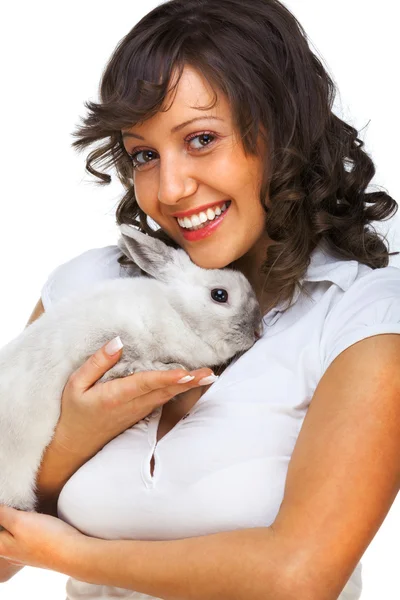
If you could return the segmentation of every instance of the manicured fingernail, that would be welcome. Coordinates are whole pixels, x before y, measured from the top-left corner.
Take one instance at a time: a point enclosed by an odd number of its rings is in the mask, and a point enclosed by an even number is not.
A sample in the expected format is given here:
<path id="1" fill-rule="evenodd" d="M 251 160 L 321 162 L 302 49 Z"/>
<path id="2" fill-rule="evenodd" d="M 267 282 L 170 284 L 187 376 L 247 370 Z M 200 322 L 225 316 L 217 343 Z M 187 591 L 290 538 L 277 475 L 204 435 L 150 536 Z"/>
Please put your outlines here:
<path id="1" fill-rule="evenodd" d="M 119 351 L 123 346 L 123 344 L 119 336 L 118 336 L 113 339 L 105 346 L 105 350 L 108 355 L 112 355 Z"/>
<path id="2" fill-rule="evenodd" d="M 196 376 L 192 376 L 188 375 L 189 376 L 185 376 L 176 382 L 180 384 L 188 382 L 194 379 L 195 377 Z"/>
<path id="3" fill-rule="evenodd" d="M 216 380 L 220 377 L 215 375 L 211 375 L 209 376 L 208 376 L 199 380 L 198 384 L 201 385 L 207 385 L 212 383 L 216 381 Z"/>

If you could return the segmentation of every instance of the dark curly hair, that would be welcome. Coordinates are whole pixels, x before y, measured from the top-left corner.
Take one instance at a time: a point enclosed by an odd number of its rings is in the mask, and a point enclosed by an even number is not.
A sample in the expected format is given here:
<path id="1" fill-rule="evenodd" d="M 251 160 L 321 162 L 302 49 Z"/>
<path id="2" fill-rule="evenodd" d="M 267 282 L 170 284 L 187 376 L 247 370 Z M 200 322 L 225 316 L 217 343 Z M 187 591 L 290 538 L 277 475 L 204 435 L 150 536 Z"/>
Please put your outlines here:
<path id="1" fill-rule="evenodd" d="M 267 276 L 264 290 L 279 302 L 292 302 L 297 285 L 304 290 L 301 281 L 308 267 L 312 250 L 320 243 L 336 258 L 359 261 L 374 269 L 388 266 L 390 255 L 385 238 L 375 231 L 370 222 L 384 220 L 397 213 L 398 203 L 384 191 L 366 193 L 366 189 L 375 173 L 374 163 L 366 152 L 356 130 L 331 112 L 337 88 L 320 61 L 310 49 L 305 31 L 288 9 L 277 0 L 171 0 L 161 4 L 144 16 L 118 44 L 104 71 L 100 85 L 100 103 L 84 102 L 89 114 L 73 134 L 78 139 L 71 145 L 80 150 L 99 140 L 106 140 L 89 154 L 86 160 L 86 170 L 97 177 L 100 185 L 110 183 L 112 177 L 93 168 L 96 163 L 115 168 L 126 191 L 116 210 L 116 224 L 129 223 L 174 247 L 179 247 L 162 229 L 154 230 L 136 201 L 131 160 L 122 143 L 121 129 L 143 122 L 162 109 L 175 69 L 178 74 L 177 85 L 185 65 L 190 65 L 204 76 L 214 91 L 225 94 L 231 107 L 234 126 L 240 135 L 245 153 L 258 155 L 258 135 L 265 141 L 264 174 L 260 192 L 260 201 L 266 212 L 266 233 L 271 241 L 261 270 Z M 122 265 L 133 264 L 125 255 L 117 260 Z"/>

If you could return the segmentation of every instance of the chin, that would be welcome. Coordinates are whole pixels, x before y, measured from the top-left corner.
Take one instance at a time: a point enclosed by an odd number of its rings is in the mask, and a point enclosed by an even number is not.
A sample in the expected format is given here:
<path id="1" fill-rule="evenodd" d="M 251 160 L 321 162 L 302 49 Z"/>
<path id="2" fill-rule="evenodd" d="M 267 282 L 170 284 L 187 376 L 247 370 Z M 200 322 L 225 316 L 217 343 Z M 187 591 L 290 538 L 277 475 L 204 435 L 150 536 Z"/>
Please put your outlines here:
<path id="1" fill-rule="evenodd" d="M 199 267 L 206 269 L 223 269 L 230 266 L 232 261 L 218 259 L 218 257 L 214 257 L 209 260 L 205 259 L 197 258 L 196 259 L 189 254 L 191 261 Z"/>
<path id="2" fill-rule="evenodd" d="M 223 269 L 230 266 L 236 259 L 236 252 L 228 252 L 228 245 L 222 243 L 217 246 L 217 249 L 213 248 L 200 248 L 200 246 L 196 248 L 184 248 L 193 263 L 202 268 L 207 269 Z"/>

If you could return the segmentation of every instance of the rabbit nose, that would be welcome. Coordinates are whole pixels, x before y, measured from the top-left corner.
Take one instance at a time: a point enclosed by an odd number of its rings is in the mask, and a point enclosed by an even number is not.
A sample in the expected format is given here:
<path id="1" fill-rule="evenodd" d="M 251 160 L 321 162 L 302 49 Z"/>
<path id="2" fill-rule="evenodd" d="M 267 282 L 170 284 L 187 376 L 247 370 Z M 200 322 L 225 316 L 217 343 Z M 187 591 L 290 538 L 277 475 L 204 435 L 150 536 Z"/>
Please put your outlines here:
<path id="1" fill-rule="evenodd" d="M 253 326 L 254 334 L 257 339 L 257 340 L 261 338 L 263 334 L 264 328 L 263 319 L 261 311 L 258 305 L 257 304 L 256 308 L 253 321 Z"/>
<path id="2" fill-rule="evenodd" d="M 263 324 L 261 321 L 261 324 L 256 328 L 254 333 L 257 340 L 261 338 L 263 334 Z"/>

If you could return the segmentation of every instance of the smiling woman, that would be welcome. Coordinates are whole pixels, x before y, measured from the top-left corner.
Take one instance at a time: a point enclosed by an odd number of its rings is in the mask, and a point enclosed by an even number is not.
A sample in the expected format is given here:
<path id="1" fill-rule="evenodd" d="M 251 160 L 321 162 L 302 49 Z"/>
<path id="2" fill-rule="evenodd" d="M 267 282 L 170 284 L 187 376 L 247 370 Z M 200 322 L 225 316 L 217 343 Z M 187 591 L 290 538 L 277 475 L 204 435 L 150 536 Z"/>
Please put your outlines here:
<path id="1" fill-rule="evenodd" d="M 99 102 L 87 102 L 88 114 L 74 134 L 76 150 L 96 145 L 87 158 L 87 170 L 105 184 L 112 180 L 98 165 L 111 165 L 126 190 L 116 212 L 117 224 L 129 224 L 177 249 L 182 248 L 192 261 L 205 270 L 234 267 L 248 277 L 263 311 L 264 332 L 249 350 L 228 366 L 206 391 L 192 387 L 148 414 L 66 472 L 63 456 L 45 460 L 41 480 L 57 489 L 57 522 L 19 511 L 3 511 L 3 525 L 14 534 L 0 533 L 0 552 L 68 574 L 68 600 L 103 598 L 209 600 L 359 600 L 361 596 L 361 558 L 385 519 L 399 489 L 400 419 L 400 271 L 389 264 L 389 245 L 373 226 L 394 214 L 398 203 L 386 192 L 366 192 L 375 170 L 356 129 L 334 114 L 332 107 L 336 89 L 324 66 L 310 48 L 304 30 L 285 5 L 276 0 L 168 0 L 144 16 L 119 42 L 102 74 Z M 138 276 L 138 268 L 119 239 L 119 245 L 90 250 L 59 266 L 49 277 L 42 294 L 46 312 L 67 294 L 101 279 Z M 92 437 L 82 434 L 82 421 L 89 404 L 94 416 L 99 386 L 92 386 L 93 403 L 80 404 L 76 394 L 70 404 L 80 406 L 79 418 L 63 421 L 75 448 Z M 203 326 L 218 330 L 201 305 L 198 312 Z M 121 401 L 123 380 L 115 380 L 115 405 Z M 233 318 L 228 330 L 239 337 L 243 332 Z M 51 530 L 61 518 L 66 528 L 52 537 Z M 114 420 L 99 410 L 105 430 Z"/>
<path id="2" fill-rule="evenodd" d="M 318 349 L 324 336 L 329 362 L 344 348 L 374 333 L 400 333 L 397 307 L 385 326 L 376 313 L 364 314 L 358 289 L 369 280 L 361 274 L 387 272 L 389 249 L 369 223 L 385 219 L 397 211 L 397 203 L 385 192 L 365 192 L 376 170 L 355 129 L 332 112 L 336 88 L 317 56 L 310 50 L 304 30 L 290 12 L 277 0 L 222 0 L 218 1 L 174 0 L 161 4 L 142 19 L 119 44 L 105 69 L 100 87 L 101 104 L 87 103 L 89 115 L 76 133 L 75 148 L 84 148 L 95 140 L 105 140 L 104 144 L 87 158 L 87 169 L 106 183 L 111 177 L 94 169 L 94 164 L 109 157 L 127 191 L 117 210 L 117 222 L 135 224 L 139 229 L 187 252 L 193 262 L 206 269 L 233 267 L 241 270 L 251 283 L 270 326 L 278 327 L 269 355 L 269 369 L 264 365 L 264 385 L 275 406 L 284 406 L 282 391 L 299 366 L 288 359 L 289 346 L 297 347 L 296 360 L 305 360 L 296 384 L 285 392 L 297 406 L 308 407 L 312 398 L 319 417 L 293 456 L 305 456 L 315 464 L 307 489 L 302 486 L 303 459 L 292 462 L 283 507 L 275 523 L 284 534 L 273 555 L 292 556 L 297 580 L 305 582 L 304 596 L 335 599 L 350 576 L 346 598 L 359 598 L 359 571 L 353 571 L 368 542 L 362 533 L 369 521 L 371 540 L 375 521 L 372 504 L 353 527 L 353 553 L 346 554 L 346 542 L 337 538 L 347 517 L 358 520 L 352 510 L 365 495 L 361 485 L 348 490 L 349 496 L 331 495 L 332 488 L 345 490 L 341 466 L 350 462 L 365 466 L 364 481 L 377 485 L 361 454 L 356 458 L 348 456 L 350 442 L 338 457 L 334 451 L 343 432 L 332 414 L 330 436 L 320 433 L 330 428 L 323 416 L 336 405 L 345 415 L 350 393 L 336 387 L 348 374 L 345 361 L 332 371 L 324 357 L 325 373 L 319 369 Z M 199 221 L 208 217 L 207 208 L 230 201 L 228 209 L 205 228 L 190 232 L 174 217 L 197 212 Z M 399 289 L 383 290 L 376 279 L 368 307 L 390 301 L 398 303 Z M 346 301 L 338 302 L 336 311 L 324 304 L 335 289 L 347 294 L 354 312 L 345 316 Z M 302 303 L 310 294 L 319 312 L 302 332 L 291 330 L 295 321 L 305 326 L 308 310 Z M 381 499 L 381 511 L 386 511 L 392 500 L 396 476 L 393 469 L 387 476 L 387 499 Z M 280 442 L 296 438 L 298 434 L 282 423 L 273 430 L 280 433 Z M 298 505 L 297 526 L 303 535 L 289 534 L 290 510 Z M 348 431 L 356 421 L 362 431 L 368 424 L 348 409 Z M 333 523 L 323 552 L 318 540 L 328 520 Z M 351 388 L 362 396 L 366 378 L 361 372 Z M 334 520 L 335 506 L 349 504 L 348 515 Z M 312 568 L 316 548 L 321 559 L 319 575 Z M 257 398 L 259 390 L 251 387 L 250 376 L 247 385 L 248 398 Z M 199 597 L 210 597 L 210 590 L 199 581 Z M 281 593 L 266 573 L 273 599 Z M 364 360 L 362 344 L 351 368 Z M 320 516 L 312 528 L 306 516 L 311 513 Z M 293 481 L 304 491 L 304 505 L 296 503 L 300 494 Z M 325 489 L 317 474 L 330 473 Z M 335 542 L 339 548 L 336 563 L 330 551 Z M 230 597 L 222 585 L 214 597 Z M 288 597 L 301 595 L 296 583 L 295 591 L 284 590 Z M 315 392 L 320 379 L 328 395 Z M 292 454 L 276 447 L 274 457 Z M 296 395 L 301 388 L 306 396 L 296 404 Z M 130 258 L 122 256 L 118 263 L 128 267 Z M 263 435 L 273 424 L 272 409 Z M 147 222 L 149 217 L 160 227 L 156 232 Z M 289 371 L 280 371 L 272 356 Z M 242 483 L 252 471 L 239 475 Z M 398 390 L 393 387 L 391 399 L 393 403 Z M 290 340 L 284 340 L 285 330 L 291 332 Z M 379 289 L 386 299 L 373 296 Z M 260 472 L 251 481 L 264 480 Z M 314 496 L 313 485 L 322 492 Z M 277 474 L 270 481 L 282 482 Z M 302 551 L 295 541 L 302 538 Z M 242 513 L 251 514 L 249 506 Z"/>

